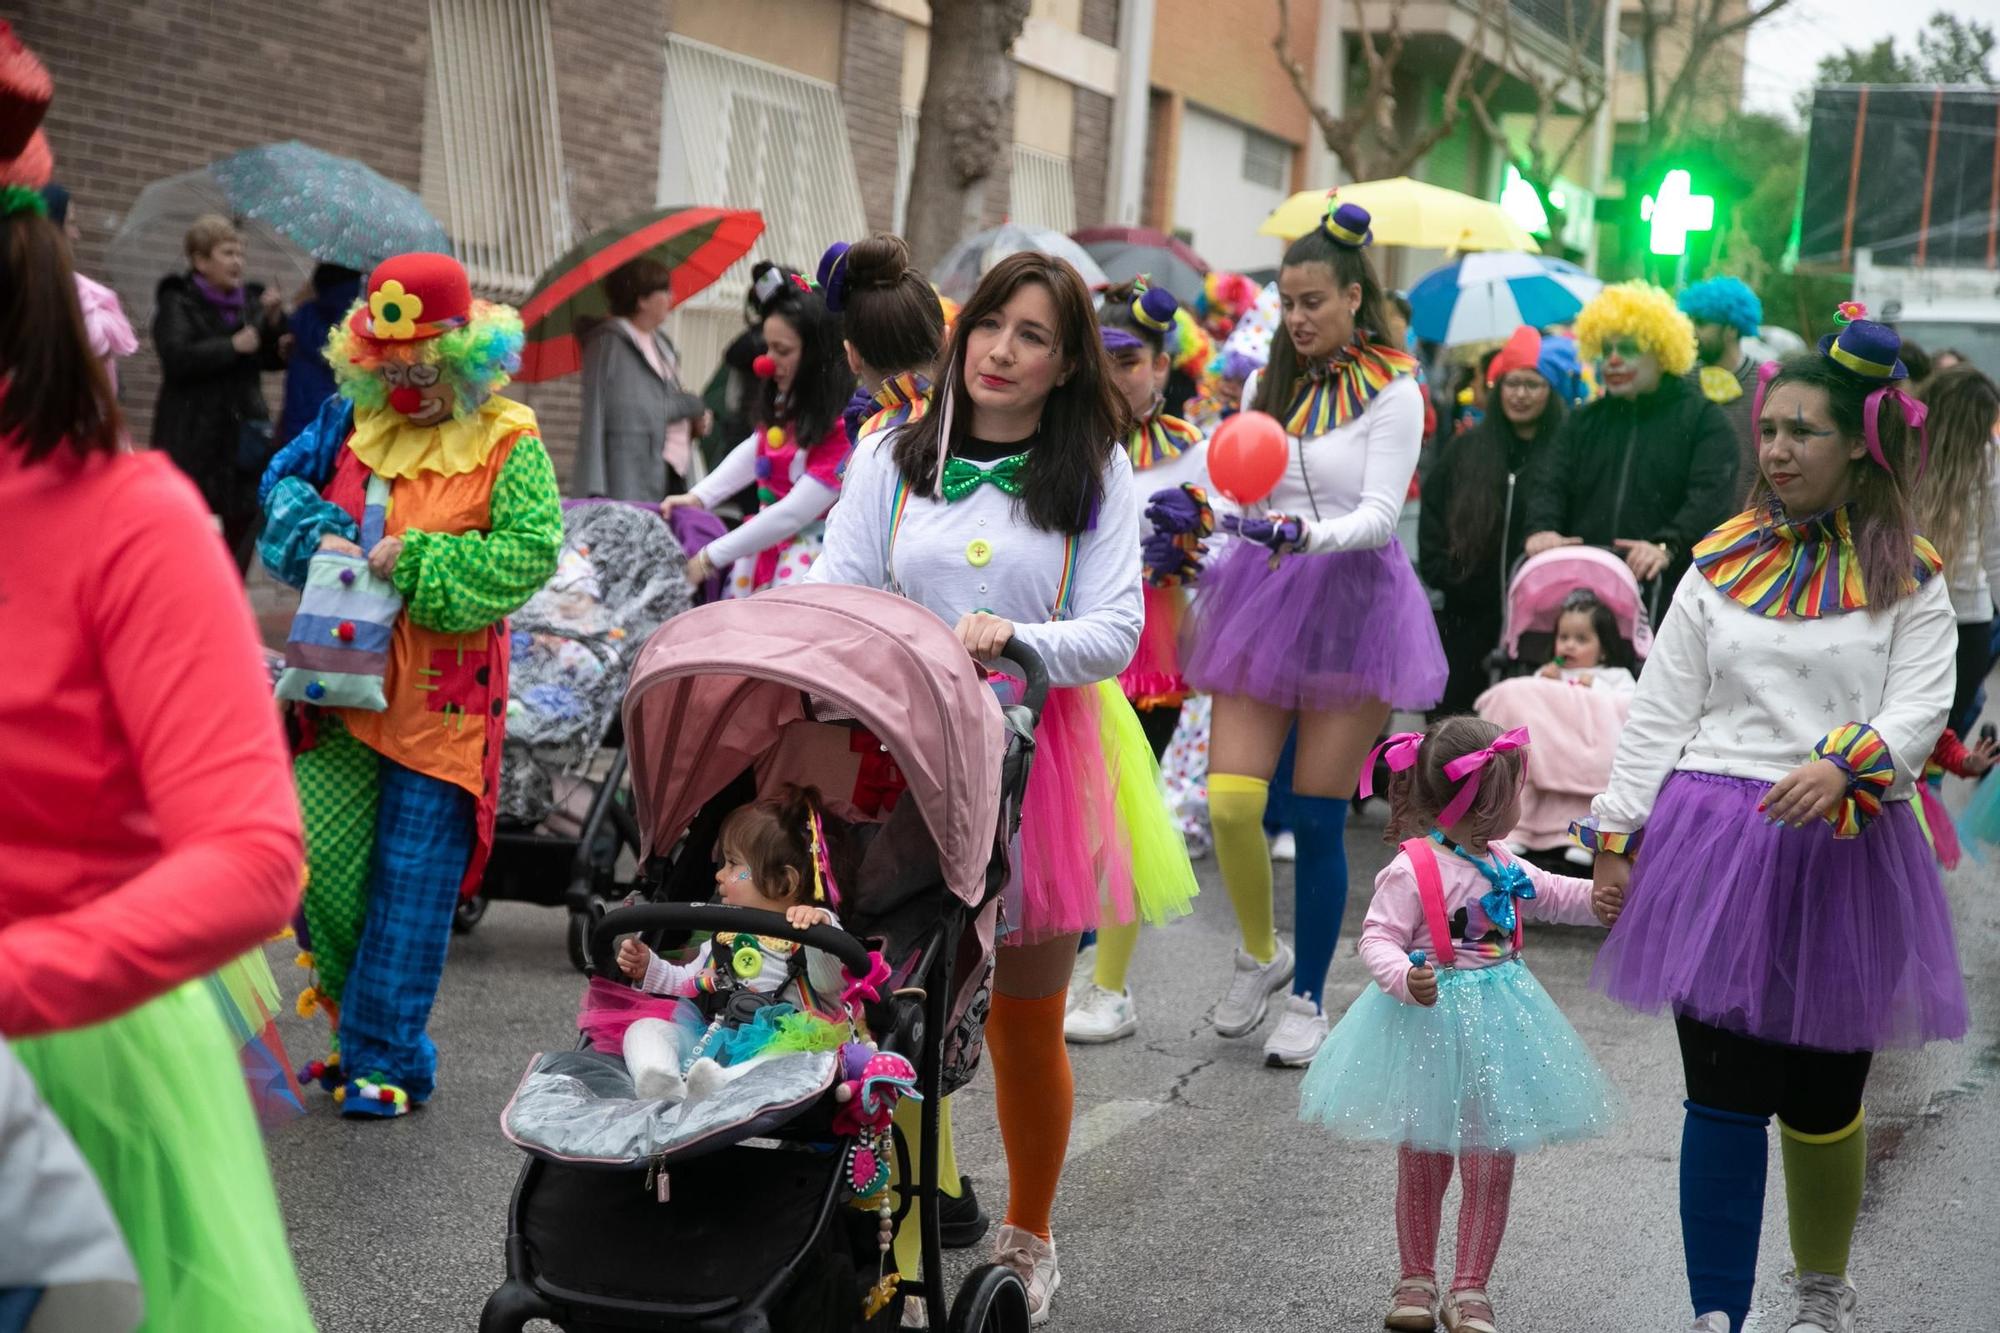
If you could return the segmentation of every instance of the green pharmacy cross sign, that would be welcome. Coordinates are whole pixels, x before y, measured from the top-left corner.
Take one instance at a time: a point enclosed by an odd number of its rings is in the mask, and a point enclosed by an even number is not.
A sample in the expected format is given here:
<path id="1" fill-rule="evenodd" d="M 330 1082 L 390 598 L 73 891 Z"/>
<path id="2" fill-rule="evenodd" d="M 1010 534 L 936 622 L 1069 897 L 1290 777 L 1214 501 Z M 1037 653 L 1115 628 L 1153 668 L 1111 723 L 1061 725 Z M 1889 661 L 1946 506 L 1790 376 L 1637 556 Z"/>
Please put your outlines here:
<path id="1" fill-rule="evenodd" d="M 1687 247 L 1689 233 L 1710 231 L 1714 228 L 1715 202 L 1713 195 L 1693 195 L 1691 174 L 1688 170 L 1676 168 L 1667 172 L 1656 195 L 1642 198 L 1640 220 L 1650 223 L 1649 249 L 1654 255 L 1685 256 Z"/>

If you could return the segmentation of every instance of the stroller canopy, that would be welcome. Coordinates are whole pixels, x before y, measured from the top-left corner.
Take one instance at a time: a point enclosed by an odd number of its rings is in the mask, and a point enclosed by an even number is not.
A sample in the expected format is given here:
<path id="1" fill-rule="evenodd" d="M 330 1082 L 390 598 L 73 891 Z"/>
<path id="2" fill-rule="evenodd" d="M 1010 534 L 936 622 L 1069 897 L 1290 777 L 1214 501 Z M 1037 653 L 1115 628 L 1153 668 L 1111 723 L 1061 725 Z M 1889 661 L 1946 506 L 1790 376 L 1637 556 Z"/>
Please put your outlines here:
<path id="1" fill-rule="evenodd" d="M 1641 661 L 1650 654 L 1652 630 L 1637 580 L 1623 559 L 1606 549 L 1586 546 L 1563 546 L 1529 558 L 1518 567 L 1508 588 L 1504 648 L 1509 659 L 1517 657 L 1522 634 L 1554 631 L 1564 599 L 1579 588 L 1589 590 L 1610 609 L 1623 636 Z"/>
<path id="2" fill-rule="evenodd" d="M 926 608 L 891 593 L 853 586 L 818 585 L 773 589 L 753 597 L 701 606 L 669 621 L 645 644 L 626 690 L 623 716 L 644 852 L 673 844 L 705 803 L 775 748 L 788 725 L 811 719 L 851 718 L 870 731 L 896 762 L 937 849 L 942 877 L 952 892 L 969 904 L 980 902 L 999 824 L 1004 731 L 998 701 L 951 629 Z"/>

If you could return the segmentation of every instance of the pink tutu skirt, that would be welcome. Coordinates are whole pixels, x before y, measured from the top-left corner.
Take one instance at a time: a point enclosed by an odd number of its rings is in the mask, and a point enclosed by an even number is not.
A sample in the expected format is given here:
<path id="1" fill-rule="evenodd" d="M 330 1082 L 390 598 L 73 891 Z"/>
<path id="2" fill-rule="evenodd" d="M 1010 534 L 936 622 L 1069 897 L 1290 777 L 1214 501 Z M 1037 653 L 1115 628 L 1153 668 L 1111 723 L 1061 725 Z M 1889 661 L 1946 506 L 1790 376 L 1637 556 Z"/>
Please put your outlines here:
<path id="1" fill-rule="evenodd" d="M 578 1016 L 578 1029 L 589 1037 L 593 1047 L 608 1054 L 622 1055 L 623 1036 L 634 1021 L 649 1017 L 672 1021 L 680 1002 L 675 997 L 657 996 L 606 978 L 593 976 L 589 979 Z"/>
<path id="2" fill-rule="evenodd" d="M 1823 820 L 1800 830 L 1769 825 L 1757 808 L 1771 783 L 1679 770 L 1667 779 L 1647 826 L 1623 912 L 1599 952 L 1591 983 L 1612 998 L 1638 1010 L 1666 1009 L 1760 1041 L 1835 1051 L 1872 1051 L 1964 1036 L 1970 1016 L 1949 912 L 1935 859 L 1909 800 L 1890 801 L 1856 838 L 1837 840 Z"/>
<path id="3" fill-rule="evenodd" d="M 1052 688 L 1035 734 L 1036 743 L 1023 802 L 1018 856 L 1002 907 L 1002 927 L 1010 944 L 1028 944 L 1097 927 L 1103 913 L 1107 922 L 1128 923 L 1134 915 L 1134 882 L 1129 852 L 1119 832 L 1115 800 L 1115 775 L 1109 770 L 1101 740 L 1101 705 L 1096 687 Z"/>
<path id="4" fill-rule="evenodd" d="M 1393 538 L 1381 548 L 1281 557 L 1273 570 L 1267 548 L 1238 540 L 1204 577 L 1192 612 L 1183 669 L 1189 688 L 1211 694 L 1250 697 L 1282 709 L 1313 711 L 1344 709 L 1379 700 L 1401 710 L 1426 711 L 1441 699 L 1448 673 L 1432 610 L 1401 543 Z"/>
<path id="5" fill-rule="evenodd" d="M 1144 588 L 1145 617 L 1139 644 L 1131 664 L 1117 677 L 1120 688 L 1135 708 L 1171 707 L 1182 702 L 1188 690 L 1180 668 L 1179 640 L 1188 603 L 1184 589 L 1157 587 L 1147 583 Z"/>

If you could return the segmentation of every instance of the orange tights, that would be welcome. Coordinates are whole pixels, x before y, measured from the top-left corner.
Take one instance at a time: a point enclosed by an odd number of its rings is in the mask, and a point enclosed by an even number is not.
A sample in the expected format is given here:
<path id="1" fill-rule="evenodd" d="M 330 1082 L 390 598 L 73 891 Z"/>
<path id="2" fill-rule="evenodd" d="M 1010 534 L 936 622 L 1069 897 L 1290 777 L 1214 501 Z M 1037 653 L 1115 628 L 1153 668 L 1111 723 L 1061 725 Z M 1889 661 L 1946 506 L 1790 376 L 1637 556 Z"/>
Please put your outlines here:
<path id="1" fill-rule="evenodd" d="M 1047 996 L 1023 998 L 995 992 L 984 1032 L 993 1068 L 996 1110 L 1009 1172 L 1009 1196 L 1005 1221 L 1047 1240 L 1051 1235 L 1051 1215 L 1070 1134 L 1074 1087 L 1063 1031 L 1066 992 L 1060 989 Z"/>

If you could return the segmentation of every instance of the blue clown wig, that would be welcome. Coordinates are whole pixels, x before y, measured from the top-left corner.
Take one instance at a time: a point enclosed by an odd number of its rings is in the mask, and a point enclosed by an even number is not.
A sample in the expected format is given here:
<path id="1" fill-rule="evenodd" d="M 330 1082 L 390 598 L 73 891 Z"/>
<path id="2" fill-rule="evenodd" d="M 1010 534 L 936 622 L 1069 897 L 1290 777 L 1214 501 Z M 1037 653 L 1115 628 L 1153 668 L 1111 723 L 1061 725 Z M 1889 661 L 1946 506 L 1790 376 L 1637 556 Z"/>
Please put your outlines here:
<path id="1" fill-rule="evenodd" d="M 1679 307 L 1695 324 L 1711 323 L 1734 327 L 1742 336 L 1756 336 L 1762 323 L 1761 301 L 1740 278 L 1720 276 L 1696 283 L 1685 289 L 1678 298 Z"/>

